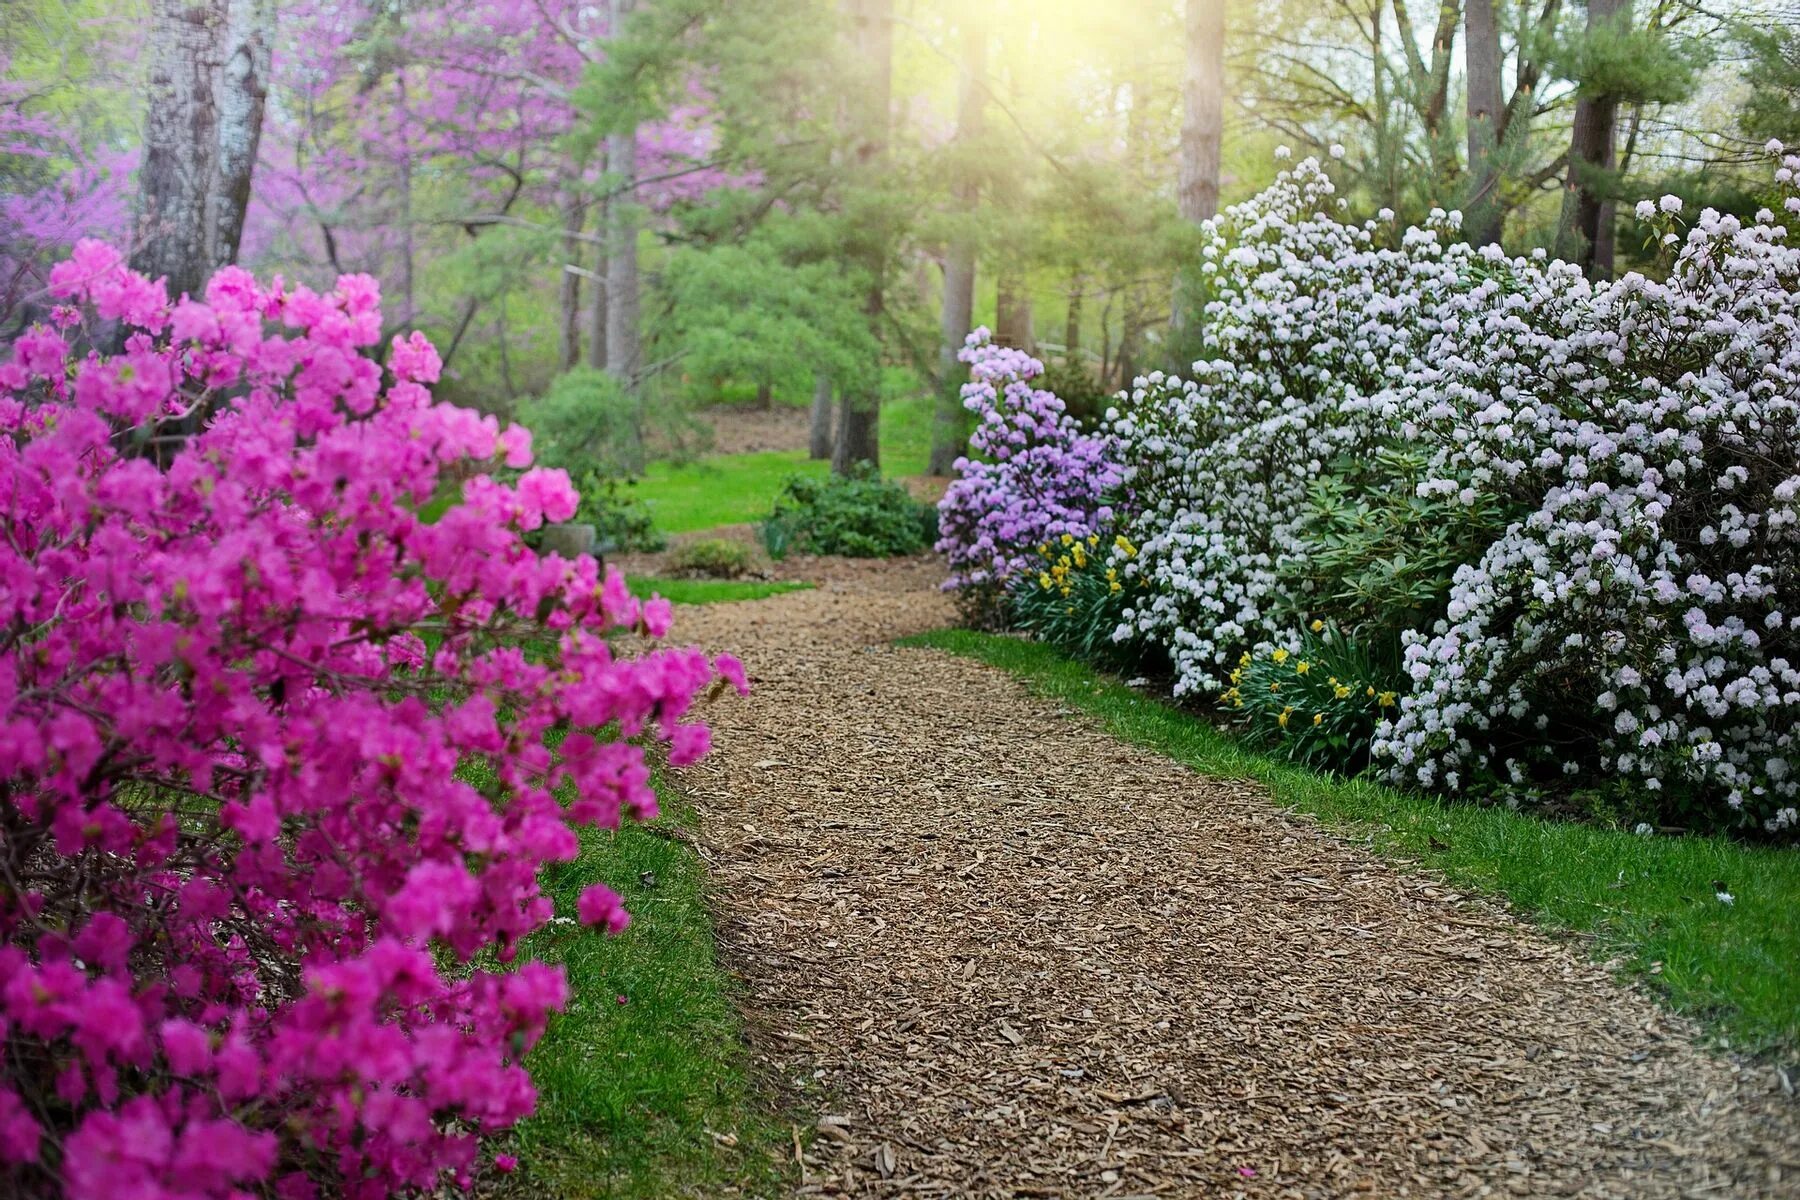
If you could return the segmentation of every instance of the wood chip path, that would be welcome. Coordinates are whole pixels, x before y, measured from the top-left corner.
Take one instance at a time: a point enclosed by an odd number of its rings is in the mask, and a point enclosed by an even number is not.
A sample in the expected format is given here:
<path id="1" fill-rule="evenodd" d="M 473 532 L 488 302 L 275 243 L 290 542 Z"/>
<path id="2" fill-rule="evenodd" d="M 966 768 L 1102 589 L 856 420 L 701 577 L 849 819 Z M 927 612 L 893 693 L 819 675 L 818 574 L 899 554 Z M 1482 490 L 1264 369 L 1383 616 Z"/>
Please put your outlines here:
<path id="1" fill-rule="evenodd" d="M 687 775 L 720 910 L 721 955 L 742 981 L 754 1055 L 812 1109 L 799 1194 L 929 1197 L 1800 1197 L 1800 1109 L 1769 1066 L 1733 1063 L 1695 1049 L 1691 1029 L 1562 944 L 1423 872 L 1402 870 L 1274 805 L 1256 784 L 1211 779 L 1116 740 L 998 671 L 942 654 L 891 648 L 891 638 L 951 622 L 928 563 L 877 570 L 842 568 L 817 591 L 679 612 L 678 633 L 745 658 L 757 690 L 713 709 L 717 753 Z"/>

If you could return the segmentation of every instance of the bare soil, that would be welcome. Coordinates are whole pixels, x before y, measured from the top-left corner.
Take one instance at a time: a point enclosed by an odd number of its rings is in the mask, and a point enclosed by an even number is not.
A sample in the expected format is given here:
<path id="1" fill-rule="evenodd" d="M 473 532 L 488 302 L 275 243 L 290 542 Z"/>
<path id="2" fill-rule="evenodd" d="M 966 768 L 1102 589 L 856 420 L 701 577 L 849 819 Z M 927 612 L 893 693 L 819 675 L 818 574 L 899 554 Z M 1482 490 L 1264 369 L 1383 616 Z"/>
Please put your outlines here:
<path id="1" fill-rule="evenodd" d="M 768 409 L 740 406 L 715 406 L 700 411 L 696 416 L 713 430 L 713 438 L 709 453 L 733 454 L 780 451 L 805 451 L 809 444 L 810 412 L 804 408 L 778 404 Z"/>

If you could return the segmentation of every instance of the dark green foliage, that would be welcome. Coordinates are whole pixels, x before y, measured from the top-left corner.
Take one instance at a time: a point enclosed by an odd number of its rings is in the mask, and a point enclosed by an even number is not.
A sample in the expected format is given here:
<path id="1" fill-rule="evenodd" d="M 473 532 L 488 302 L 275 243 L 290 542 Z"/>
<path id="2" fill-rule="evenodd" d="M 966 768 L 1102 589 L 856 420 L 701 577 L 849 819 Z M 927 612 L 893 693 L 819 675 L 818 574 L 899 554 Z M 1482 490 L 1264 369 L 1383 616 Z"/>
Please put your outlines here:
<path id="1" fill-rule="evenodd" d="M 771 217 L 747 242 L 671 256 L 661 284 L 669 300 L 669 317 L 658 328 L 659 339 L 680 350 L 683 371 L 694 381 L 737 380 L 787 395 L 811 395 L 816 375 L 847 380 L 867 371 L 880 352 L 863 309 L 868 283 L 866 276 L 836 260 L 827 224 L 817 218 Z"/>
<path id="2" fill-rule="evenodd" d="M 716 579 L 735 579 L 750 573 L 753 565 L 750 547 L 743 543 L 724 538 L 706 538 L 687 543 L 675 549 L 669 557 L 669 568 L 673 574 Z"/>
<path id="3" fill-rule="evenodd" d="M 1308 579 L 1298 581 L 1293 593 L 1306 596 L 1313 612 L 1292 614 L 1296 620 L 1324 618 L 1387 653 L 1396 649 L 1403 629 L 1427 629 L 1442 611 L 1457 566 L 1477 559 L 1521 512 L 1485 493 L 1466 506 L 1456 496 L 1421 498 L 1414 493 L 1423 473 L 1424 455 L 1415 448 L 1395 447 L 1352 461 L 1338 461 L 1313 485 L 1309 520 L 1300 536 L 1311 548 Z"/>
<path id="4" fill-rule="evenodd" d="M 912 554 L 927 548 L 936 537 L 936 508 L 914 500 L 906 489 L 865 469 L 843 476 L 824 478 L 794 476 L 785 484 L 760 532 L 770 555 L 778 560 L 791 552 L 867 558 Z"/>
<path id="5" fill-rule="evenodd" d="M 1563 77 L 1576 81 L 1582 92 L 1615 97 L 1623 104 L 1664 104 L 1677 102 L 1692 94 L 1698 74 L 1710 58 L 1707 46 L 1699 41 L 1675 37 L 1665 28 L 1621 19 L 1610 29 L 1592 30 L 1565 25 L 1563 38 L 1553 55 L 1554 66 Z"/>
<path id="6" fill-rule="evenodd" d="M 1771 22 L 1766 25 L 1743 27 L 1740 32 L 1741 43 L 1748 59 L 1743 68 L 1743 77 L 1750 86 L 1739 115 L 1740 129 L 1754 142 L 1761 143 L 1773 138 L 1791 145 L 1800 139 L 1800 26 Z"/>
<path id="7" fill-rule="evenodd" d="M 593 525 L 596 531 L 596 546 L 601 553 L 640 551 L 661 551 L 668 541 L 654 526 L 650 512 L 634 492 L 635 481 L 602 474 L 591 470 L 573 477 L 581 498 L 575 521 Z"/>
<path id="8" fill-rule="evenodd" d="M 1292 761 L 1343 774 L 1355 774 L 1368 765 L 1371 740 L 1378 722 L 1395 708 L 1398 693 L 1397 666 L 1391 657 L 1377 663 L 1366 645 L 1315 618 L 1314 627 L 1299 635 L 1291 644 L 1244 656 L 1222 698 L 1254 741 L 1270 747 Z"/>
<path id="9" fill-rule="evenodd" d="M 591 367 L 578 367 L 556 378 L 542 397 L 527 402 L 520 411 L 520 421 L 533 431 L 535 457 L 542 463 L 566 468 L 572 476 L 593 472 L 612 477 L 641 475 L 646 462 L 638 402 L 627 393 L 618 379 Z"/>

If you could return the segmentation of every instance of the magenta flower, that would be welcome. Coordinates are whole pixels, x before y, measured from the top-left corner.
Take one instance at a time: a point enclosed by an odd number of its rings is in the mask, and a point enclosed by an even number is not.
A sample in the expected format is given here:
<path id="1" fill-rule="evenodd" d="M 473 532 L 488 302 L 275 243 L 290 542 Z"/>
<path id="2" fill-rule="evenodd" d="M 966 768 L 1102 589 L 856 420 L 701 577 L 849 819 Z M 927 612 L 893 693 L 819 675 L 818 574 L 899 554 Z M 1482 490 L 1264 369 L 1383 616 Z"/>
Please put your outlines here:
<path id="1" fill-rule="evenodd" d="M 520 1059 L 568 996 L 561 968 L 514 958 L 554 911 L 537 884 L 543 865 L 577 856 L 576 827 L 655 815 L 645 743 L 667 742 L 672 765 L 695 761 L 710 744 L 693 708 L 711 690 L 746 686 L 741 663 L 660 645 L 623 658 L 609 633 L 666 634 L 673 608 L 632 598 L 618 573 L 532 551 L 523 534 L 572 515 L 578 498 L 563 472 L 530 468 L 530 436 L 430 396 L 441 363 L 423 337 L 394 338 L 383 369 L 368 353 L 382 332 L 375 281 L 348 275 L 329 293 L 269 284 L 229 267 L 196 299 L 174 303 L 106 246 L 86 241 L 49 276 L 80 317 L 20 337 L 0 375 L 0 622 L 15 633 L 0 649 L 0 764 L 7 830 L 0 861 L 15 886 L 0 894 L 0 1048 L 14 1067 L 0 1090 L 0 1164 L 40 1191 L 39 1161 L 58 1163 L 67 1196 L 339 1195 L 361 1200 L 467 1180 L 482 1136 L 518 1121 L 536 1101 Z M 616 933 L 630 921 L 617 895 L 598 887 L 579 898 L 580 919 Z M 123 350 L 95 353 L 94 319 L 123 322 Z"/>
<path id="2" fill-rule="evenodd" d="M 596 884 L 585 889 L 578 898 L 578 918 L 584 924 L 602 926 L 607 933 L 616 935 L 623 932 L 629 925 L 631 919 L 619 895 L 603 885 Z"/>

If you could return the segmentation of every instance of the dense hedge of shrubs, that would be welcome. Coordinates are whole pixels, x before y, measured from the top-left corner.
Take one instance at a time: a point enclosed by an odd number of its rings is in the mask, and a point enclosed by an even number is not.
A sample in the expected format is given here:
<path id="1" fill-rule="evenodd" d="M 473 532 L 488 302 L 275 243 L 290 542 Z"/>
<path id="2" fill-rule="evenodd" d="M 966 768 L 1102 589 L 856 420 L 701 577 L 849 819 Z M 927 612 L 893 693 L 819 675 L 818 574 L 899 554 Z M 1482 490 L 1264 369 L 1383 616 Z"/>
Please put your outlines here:
<path id="1" fill-rule="evenodd" d="M 751 574 L 755 568 L 750 545 L 728 538 L 702 538 L 683 543 L 671 551 L 667 558 L 667 572 L 676 577 L 723 579 L 737 579 Z"/>
<path id="2" fill-rule="evenodd" d="M 1800 645 L 1789 610 L 1800 590 L 1800 245 L 1792 231 L 1800 157 L 1785 156 L 1775 177 L 1782 207 L 1747 223 L 1707 210 L 1686 224 L 1675 196 L 1638 208 L 1665 251 L 1664 276 L 1589 283 L 1573 265 L 1461 243 L 1456 214 L 1435 213 L 1423 228 L 1396 228 L 1390 215 L 1346 222 L 1324 169 L 1309 159 L 1211 224 L 1201 266 L 1211 296 L 1192 379 L 1148 375 L 1118 400 L 1097 444 L 1121 479 L 1093 467 L 1080 484 L 1111 495 L 1115 511 L 1090 532 L 1125 535 L 1141 552 L 1114 564 L 1137 588 L 1117 632 L 1166 649 L 1178 691 L 1224 695 L 1279 650 L 1298 664 L 1315 622 L 1386 678 L 1358 682 L 1395 698 L 1376 723 L 1363 712 L 1341 734 L 1393 782 L 1524 799 L 1595 785 L 1638 789 L 1676 817 L 1792 832 L 1800 822 Z M 972 468 L 984 517 L 946 525 L 952 566 L 987 549 L 969 531 L 1033 505 L 1025 487 L 994 487 L 992 465 Z M 1325 728 L 1333 712 L 1295 706 L 1281 727 Z M 1027 564 L 1001 559 L 990 572 L 1017 589 L 1030 586 Z M 1269 722 L 1283 715 L 1259 698 L 1250 707 Z"/>
<path id="3" fill-rule="evenodd" d="M 876 558 L 913 554 L 928 548 L 936 536 L 936 509 L 913 499 L 902 485 L 884 480 L 865 466 L 846 476 L 794 476 L 785 483 L 759 533 L 771 557 L 779 560 L 790 553 Z"/>
<path id="4" fill-rule="evenodd" d="M 234 267 L 216 275 L 203 301 L 170 299 L 105 246 L 85 242 L 51 276 L 62 307 L 17 340 L 0 380 L 0 1060 L 0 1194 L 73 1197 L 382 1196 L 470 1180 L 482 1135 L 518 1120 L 535 1102 L 521 1059 L 566 997 L 561 968 L 513 960 L 522 940 L 552 919 L 538 871 L 579 852 L 574 828 L 655 814 L 643 741 L 665 742 L 670 764 L 688 764 L 708 749 L 707 728 L 687 720 L 698 696 L 721 680 L 744 686 L 737 662 L 664 647 L 622 658 L 609 643 L 615 630 L 662 637 L 672 617 L 666 601 L 636 602 L 618 574 L 528 549 L 526 534 L 577 509 L 565 474 L 533 466 L 528 432 L 431 399 L 440 360 L 422 336 L 394 340 L 384 368 L 366 353 L 382 329 L 374 281 L 346 276 L 330 294 L 262 285 Z M 616 931 L 628 920 L 616 894 L 594 886 L 571 916 Z"/>

